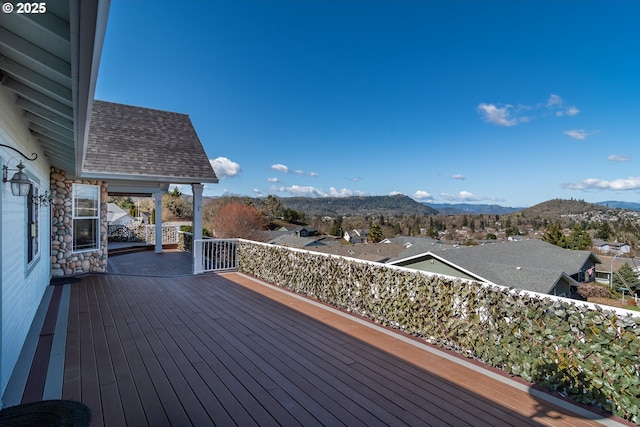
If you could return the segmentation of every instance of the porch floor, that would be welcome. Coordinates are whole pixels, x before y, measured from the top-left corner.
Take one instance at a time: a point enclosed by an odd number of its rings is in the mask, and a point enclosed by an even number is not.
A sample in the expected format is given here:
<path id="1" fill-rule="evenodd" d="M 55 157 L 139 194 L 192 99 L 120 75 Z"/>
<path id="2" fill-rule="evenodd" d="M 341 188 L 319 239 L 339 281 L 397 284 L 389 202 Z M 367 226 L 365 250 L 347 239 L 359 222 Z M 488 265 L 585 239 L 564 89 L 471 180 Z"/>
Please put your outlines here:
<path id="1" fill-rule="evenodd" d="M 22 389 L 33 390 L 32 382 L 40 378 L 44 394 L 23 393 L 17 403 L 52 397 L 82 401 L 92 410 L 92 426 L 283 425 L 347 425 L 351 426 L 404 425 L 541 426 L 630 425 L 617 418 L 604 416 L 532 388 L 526 384 L 422 342 L 237 273 L 194 276 L 184 272 L 191 271 L 189 254 L 144 252 L 115 257 L 117 274 L 89 275 L 76 282 L 56 287 L 53 313 L 42 327 L 41 338 L 53 336 L 48 370 L 38 370 L 38 357 L 33 357 L 32 374 Z M 63 361 L 53 361 L 62 340 Z"/>

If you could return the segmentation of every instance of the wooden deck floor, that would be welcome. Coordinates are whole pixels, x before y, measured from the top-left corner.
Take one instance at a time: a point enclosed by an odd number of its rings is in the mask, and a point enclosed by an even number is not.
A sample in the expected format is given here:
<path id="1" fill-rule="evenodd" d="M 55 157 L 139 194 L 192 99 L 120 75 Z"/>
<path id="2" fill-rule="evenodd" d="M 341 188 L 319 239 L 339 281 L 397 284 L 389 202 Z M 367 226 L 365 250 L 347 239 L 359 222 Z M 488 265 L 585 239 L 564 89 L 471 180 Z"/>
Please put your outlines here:
<path id="1" fill-rule="evenodd" d="M 428 425 L 514 426 L 529 425 L 578 426 L 585 425 L 626 425 L 618 419 L 604 418 L 569 405 L 564 409 L 549 402 L 543 394 L 482 367 L 474 366 L 446 352 L 434 350 L 417 341 L 274 288 L 238 273 L 196 276 L 182 275 L 167 277 L 138 275 L 133 273 L 126 275 L 92 275 L 68 286 L 68 301 L 58 305 L 69 308 L 61 398 L 82 401 L 92 409 L 92 426 L 176 426 L 325 425 L 329 426 Z M 169 264 L 184 262 L 180 255 L 143 253 L 134 264 L 147 268 L 161 261 L 154 271 L 158 273 Z"/>

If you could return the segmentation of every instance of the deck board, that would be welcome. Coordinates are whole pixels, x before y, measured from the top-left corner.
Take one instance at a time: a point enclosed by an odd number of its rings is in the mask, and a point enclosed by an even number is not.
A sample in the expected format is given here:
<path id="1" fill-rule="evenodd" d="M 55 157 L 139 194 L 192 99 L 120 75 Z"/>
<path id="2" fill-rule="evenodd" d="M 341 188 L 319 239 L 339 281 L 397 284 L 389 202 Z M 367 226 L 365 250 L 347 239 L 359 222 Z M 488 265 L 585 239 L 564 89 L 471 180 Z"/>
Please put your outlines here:
<path id="1" fill-rule="evenodd" d="M 93 426 L 233 425 L 250 426 L 378 425 L 561 426 L 598 425 L 598 420 L 590 420 L 536 398 L 531 394 L 451 361 L 441 353 L 428 352 L 397 338 L 399 333 L 383 334 L 366 323 L 272 288 L 240 274 L 162 276 L 165 266 L 183 262 L 185 258 L 146 253 L 135 255 L 145 269 L 122 275 L 90 275 L 71 285 L 62 397 L 82 401 L 92 409 Z M 151 269 L 154 263 L 166 264 L 150 277 L 139 272 Z M 133 255 L 119 255 L 121 270 L 133 263 L 125 259 Z"/>

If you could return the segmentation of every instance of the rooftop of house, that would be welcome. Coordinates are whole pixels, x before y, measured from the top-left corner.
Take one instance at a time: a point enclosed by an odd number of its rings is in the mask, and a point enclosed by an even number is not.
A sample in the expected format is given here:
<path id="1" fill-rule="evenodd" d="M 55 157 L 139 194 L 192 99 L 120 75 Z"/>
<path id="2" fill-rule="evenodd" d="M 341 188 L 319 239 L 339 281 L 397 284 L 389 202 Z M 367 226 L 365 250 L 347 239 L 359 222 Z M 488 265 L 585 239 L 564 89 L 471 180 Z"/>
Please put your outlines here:
<path id="1" fill-rule="evenodd" d="M 273 244 L 291 247 L 302 248 L 307 248 L 311 246 L 324 246 L 323 238 L 319 236 L 309 237 L 301 237 L 295 234 L 291 234 L 291 232 L 287 232 L 284 234 L 280 234 L 276 236 L 271 238 L 268 242 Z"/>
<path id="2" fill-rule="evenodd" d="M 495 284 L 544 293 L 548 292 L 562 276 L 570 276 L 580 271 L 590 260 L 598 264 L 601 260 L 589 251 L 580 251 L 561 248 L 537 239 L 528 240 L 512 241 L 474 246 L 457 246 L 433 244 L 411 246 L 389 262 L 403 265 L 412 260 L 417 260 L 430 254 L 445 262 L 462 268 L 485 280 L 489 281 Z"/>
<path id="3" fill-rule="evenodd" d="M 108 219 L 107 217 L 108 222 L 116 221 L 124 217 L 129 216 L 130 216 L 128 212 L 127 212 L 116 204 L 114 203 L 108 203 Z"/>
<path id="4" fill-rule="evenodd" d="M 86 157 L 83 168 L 83 175 L 103 179 L 116 178 L 124 178 L 128 180 L 170 179 L 171 183 L 214 183 L 218 180 L 188 115 L 172 112 L 96 100 L 93 105 Z"/>

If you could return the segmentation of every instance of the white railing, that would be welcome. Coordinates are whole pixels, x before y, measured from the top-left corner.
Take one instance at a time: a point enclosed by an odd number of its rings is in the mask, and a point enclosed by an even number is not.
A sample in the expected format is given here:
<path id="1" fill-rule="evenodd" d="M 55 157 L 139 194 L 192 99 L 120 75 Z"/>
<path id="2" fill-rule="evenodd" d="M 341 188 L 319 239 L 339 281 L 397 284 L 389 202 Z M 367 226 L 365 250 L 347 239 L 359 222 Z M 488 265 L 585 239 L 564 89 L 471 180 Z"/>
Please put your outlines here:
<path id="1" fill-rule="evenodd" d="M 232 271 L 237 269 L 237 250 L 238 242 L 234 239 L 198 239 L 193 242 L 193 249 L 194 261 L 193 270 L 194 274 L 199 274 L 207 272 Z"/>
<path id="2" fill-rule="evenodd" d="M 174 225 L 162 225 L 162 244 L 177 244 L 179 241 L 178 237 L 179 233 L 179 227 Z M 146 242 L 151 244 L 155 244 L 155 239 L 156 225 L 146 225 L 145 236 Z"/>

